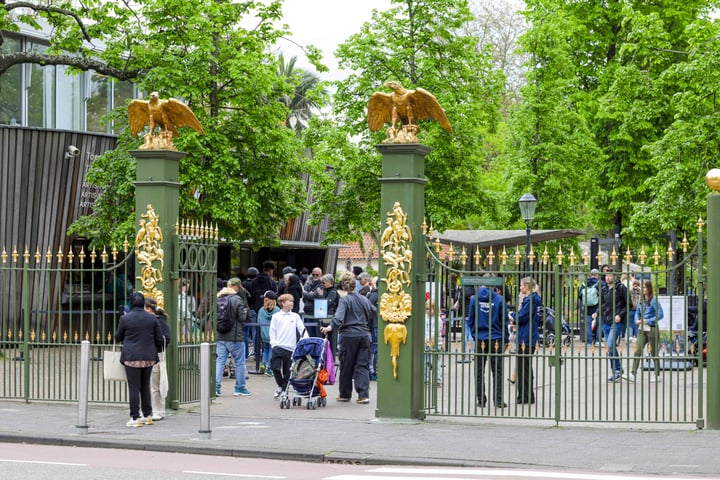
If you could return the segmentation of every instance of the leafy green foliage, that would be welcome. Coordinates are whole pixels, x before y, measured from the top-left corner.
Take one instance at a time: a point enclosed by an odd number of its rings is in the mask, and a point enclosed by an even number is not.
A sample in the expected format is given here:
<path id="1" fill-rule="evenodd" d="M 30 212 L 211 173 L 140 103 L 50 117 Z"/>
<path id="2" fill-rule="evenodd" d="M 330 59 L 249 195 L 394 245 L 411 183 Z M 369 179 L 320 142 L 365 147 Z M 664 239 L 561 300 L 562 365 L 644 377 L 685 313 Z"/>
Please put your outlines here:
<path id="1" fill-rule="evenodd" d="M 450 135 L 433 122 L 421 122 L 420 141 L 434 149 L 426 160 L 426 202 L 428 221 L 440 229 L 460 220 L 470 211 L 490 212 L 495 206 L 479 187 L 483 154 L 483 136 L 495 129 L 501 97 L 502 73 L 493 69 L 489 52 L 478 50 L 476 39 L 461 33 L 463 24 L 472 19 L 467 3 L 445 0 L 393 1 L 393 8 L 384 12 L 374 11 L 372 19 L 338 48 L 336 55 L 342 67 L 358 72 L 335 84 L 334 114 L 338 124 L 333 127 L 329 121 L 312 124 L 305 137 L 306 146 L 313 149 L 316 175 L 324 171 L 330 181 L 316 183 L 317 198 L 338 199 L 329 203 L 317 202 L 312 209 L 316 222 L 322 215 L 329 215 L 333 225 L 326 236 L 327 241 L 355 240 L 363 232 L 374 232 L 380 229 L 380 201 L 378 177 L 381 173 L 381 159 L 374 146 L 384 139 L 385 131 L 372 134 L 367 127 L 367 101 L 375 91 L 386 91 L 383 82 L 396 80 L 408 89 L 421 87 L 433 93 L 443 107 L 453 127 Z M 337 182 L 342 186 L 337 193 Z"/>

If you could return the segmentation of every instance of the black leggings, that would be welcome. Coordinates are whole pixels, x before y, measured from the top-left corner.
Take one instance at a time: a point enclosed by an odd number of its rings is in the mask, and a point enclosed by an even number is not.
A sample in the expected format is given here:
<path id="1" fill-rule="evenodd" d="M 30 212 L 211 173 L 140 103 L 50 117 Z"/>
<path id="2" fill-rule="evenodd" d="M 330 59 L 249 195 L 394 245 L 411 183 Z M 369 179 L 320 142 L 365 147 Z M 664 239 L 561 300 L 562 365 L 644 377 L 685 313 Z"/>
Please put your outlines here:
<path id="1" fill-rule="evenodd" d="M 126 371 L 129 395 L 130 416 L 136 420 L 140 415 L 140 403 L 142 406 L 142 416 L 147 417 L 152 416 L 152 409 L 150 389 L 150 382 L 152 370 L 152 366 L 140 368 L 124 366 Z"/>

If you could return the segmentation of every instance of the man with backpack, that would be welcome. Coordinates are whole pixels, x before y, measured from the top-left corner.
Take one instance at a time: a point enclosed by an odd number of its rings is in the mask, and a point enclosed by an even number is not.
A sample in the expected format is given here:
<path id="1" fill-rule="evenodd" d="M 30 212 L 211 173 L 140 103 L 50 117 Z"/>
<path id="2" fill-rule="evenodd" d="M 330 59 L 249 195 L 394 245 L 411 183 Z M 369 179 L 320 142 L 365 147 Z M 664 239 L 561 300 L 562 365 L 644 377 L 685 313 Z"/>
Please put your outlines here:
<path id="1" fill-rule="evenodd" d="M 598 278 L 600 272 L 596 269 L 592 269 L 588 278 L 584 284 L 579 288 L 578 296 L 580 315 L 585 317 L 585 342 L 590 345 L 599 340 L 596 335 L 597 330 L 593 331 L 592 326 L 593 315 L 597 312 L 600 301 L 601 293 L 601 286 Z"/>
<path id="2" fill-rule="evenodd" d="M 245 341 L 244 324 L 247 320 L 248 301 L 246 293 L 242 287 L 240 278 L 232 278 L 227 282 L 227 286 L 217 293 L 217 339 L 216 346 L 217 350 L 216 371 L 216 396 L 221 396 L 221 385 L 225 366 L 230 354 L 235 362 L 235 379 L 234 396 L 246 396 L 251 394 L 246 385 Z"/>

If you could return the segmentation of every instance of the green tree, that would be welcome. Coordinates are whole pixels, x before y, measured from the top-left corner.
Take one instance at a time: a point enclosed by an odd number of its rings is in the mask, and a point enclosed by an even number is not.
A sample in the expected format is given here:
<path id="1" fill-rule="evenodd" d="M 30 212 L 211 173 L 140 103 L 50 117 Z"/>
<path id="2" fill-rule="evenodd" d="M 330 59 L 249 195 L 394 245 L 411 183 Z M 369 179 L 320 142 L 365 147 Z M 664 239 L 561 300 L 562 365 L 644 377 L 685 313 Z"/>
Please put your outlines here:
<path id="1" fill-rule="evenodd" d="M 316 186 L 318 196 L 336 201 L 327 203 L 317 202 L 313 207 L 314 215 L 329 215 L 334 226 L 325 238 L 329 241 L 357 240 L 363 232 L 377 232 L 380 227 L 379 195 L 380 157 L 373 147 L 384 139 L 385 133 L 369 134 L 366 117 L 367 101 L 375 91 L 388 91 L 382 84 L 392 79 L 409 89 L 421 87 L 433 93 L 444 108 L 454 130 L 450 135 L 433 122 L 422 123 L 421 141 L 433 148 L 425 167 L 427 179 L 426 200 L 428 221 L 441 230 L 463 218 L 470 210 L 492 216 L 495 209 L 486 193 L 479 189 L 484 135 L 496 127 L 503 82 L 502 72 L 494 70 L 489 52 L 479 49 L 476 39 L 462 33 L 462 26 L 473 19 L 466 2 L 446 0 L 395 0 L 387 12 L 374 11 L 372 19 L 340 46 L 336 53 L 340 66 L 354 72 L 346 80 L 335 82 L 334 111 L 335 125 L 330 120 L 310 124 L 321 132 L 307 132 L 305 142 L 315 153 L 316 173 L 324 172 L 332 180 Z M 328 138 L 329 130 L 337 131 Z"/>
<path id="2" fill-rule="evenodd" d="M 660 1 L 650 3 L 643 1 L 571 2 L 559 0 L 527 0 L 526 15 L 531 28 L 521 41 L 525 52 L 531 55 L 528 84 L 523 91 L 523 103 L 514 114 L 513 125 L 519 148 L 514 152 L 520 165 L 514 194 L 526 189 L 537 193 L 539 219 L 545 227 L 569 226 L 586 228 L 596 234 L 622 233 L 637 240 L 657 238 L 675 223 L 676 228 L 687 221 L 660 222 L 658 218 L 645 217 L 642 229 L 632 225 L 630 219 L 640 220 L 642 212 L 652 212 L 646 206 L 656 198 L 660 166 L 656 151 L 648 147 L 664 137 L 676 115 L 674 97 L 687 89 L 687 85 L 672 80 L 666 73 L 688 62 L 686 52 L 691 36 L 689 26 L 706 20 L 714 2 L 699 0 L 684 2 Z M 697 211 L 687 215 L 697 217 Z"/>
<path id="3" fill-rule="evenodd" d="M 280 100 L 288 109 L 286 121 L 286 125 L 300 135 L 308 125 L 308 121 L 312 116 L 314 111 L 318 111 L 328 95 L 317 74 L 308 70 L 296 68 L 297 57 L 293 56 L 286 62 L 282 52 L 278 58 L 278 75 L 280 79 L 285 79 L 288 85 L 293 89 L 292 93 L 283 94 Z"/>
<path id="4" fill-rule="evenodd" d="M 219 225 L 221 237 L 241 240 L 252 239 L 256 245 L 275 244 L 280 227 L 304 208 L 304 188 L 300 176 L 306 169 L 300 142 L 292 130 L 283 127 L 287 113 L 286 106 L 277 100 L 294 92 L 298 78 L 293 81 L 278 76 L 276 59 L 271 53 L 271 47 L 288 32 L 275 26 L 282 17 L 281 2 L 234 2 L 230 0 L 145 0 L 138 2 L 110 2 L 91 0 L 78 4 L 49 5 L 7 1 L 0 5 L 0 27 L 16 31 L 18 21 L 38 28 L 41 19 L 52 27 L 51 48 L 44 53 L 17 52 L 0 55 L 0 73 L 17 63 L 61 64 L 134 81 L 142 92 L 159 91 L 162 98 L 175 97 L 183 99 L 195 112 L 206 130 L 205 137 L 186 130 L 175 142 L 178 149 L 189 153 L 180 163 L 180 206 L 182 215 Z M 93 164 L 87 179 L 104 189 L 92 216 L 81 219 L 70 228 L 73 233 L 91 235 L 100 243 L 119 242 L 132 234 L 134 159 L 126 151 L 138 147 L 141 141 L 124 134 L 119 137 L 118 148 Z M 318 49 L 308 48 L 310 61 L 319 62 Z M 125 111 L 115 113 L 116 121 L 125 121 Z M 17 9 L 21 4 L 31 10 Z"/>

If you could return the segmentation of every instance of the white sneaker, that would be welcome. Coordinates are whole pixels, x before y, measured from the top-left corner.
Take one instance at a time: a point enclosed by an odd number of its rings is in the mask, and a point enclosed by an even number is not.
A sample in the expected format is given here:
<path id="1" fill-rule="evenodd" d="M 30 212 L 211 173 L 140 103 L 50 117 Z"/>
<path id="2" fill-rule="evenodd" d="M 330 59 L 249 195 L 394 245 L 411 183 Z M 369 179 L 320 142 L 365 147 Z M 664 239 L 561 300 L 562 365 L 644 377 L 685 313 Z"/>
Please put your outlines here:
<path id="1" fill-rule="evenodd" d="M 632 373 L 626 373 L 621 377 L 630 382 L 635 382 L 635 375 Z"/>
<path id="2" fill-rule="evenodd" d="M 153 425 L 154 422 L 153 421 L 152 415 L 148 417 L 140 417 L 141 422 L 145 425 Z"/>
<path id="3" fill-rule="evenodd" d="M 278 399 L 282 393 L 283 392 L 282 388 L 279 387 L 275 390 L 274 395 L 274 399 Z"/>
<path id="4" fill-rule="evenodd" d="M 660 383 L 662 380 L 663 379 L 659 376 L 654 376 L 654 375 L 650 377 L 650 383 Z"/>
<path id="5" fill-rule="evenodd" d="M 140 417 L 136 419 L 129 418 L 131 419 L 126 423 L 126 427 L 131 427 L 135 428 L 144 426 L 143 425 L 142 418 Z"/>
<path id="6" fill-rule="evenodd" d="M 153 413 L 152 417 L 151 417 L 153 421 L 157 421 L 162 420 L 164 419 L 164 415 L 159 414 L 155 413 Z"/>

